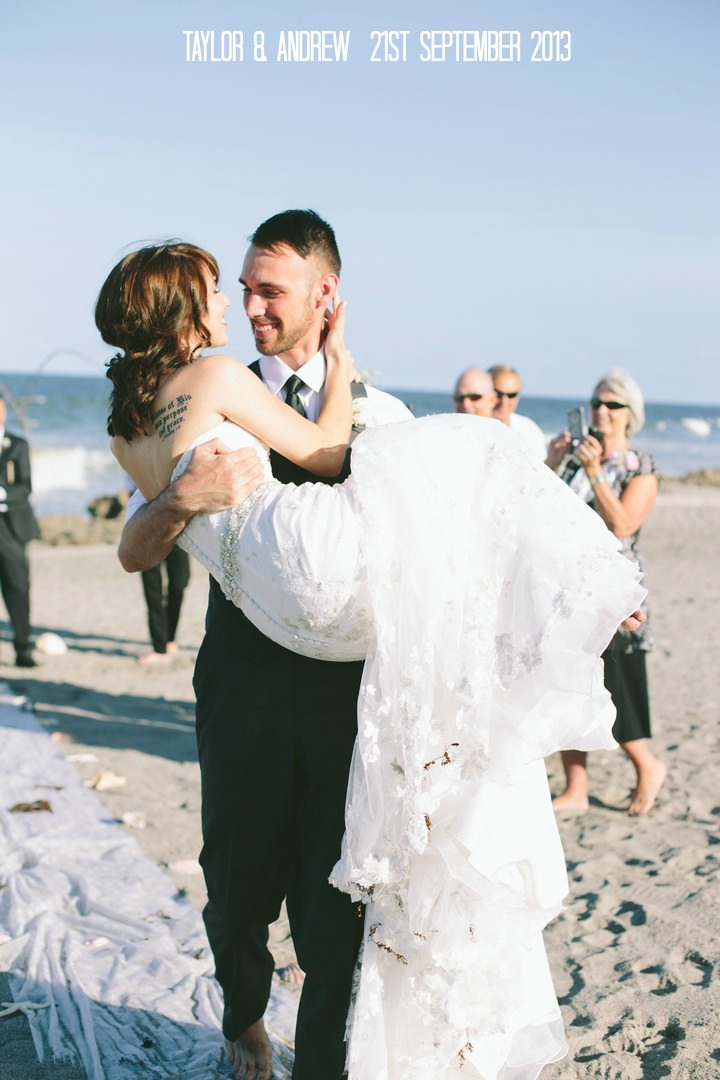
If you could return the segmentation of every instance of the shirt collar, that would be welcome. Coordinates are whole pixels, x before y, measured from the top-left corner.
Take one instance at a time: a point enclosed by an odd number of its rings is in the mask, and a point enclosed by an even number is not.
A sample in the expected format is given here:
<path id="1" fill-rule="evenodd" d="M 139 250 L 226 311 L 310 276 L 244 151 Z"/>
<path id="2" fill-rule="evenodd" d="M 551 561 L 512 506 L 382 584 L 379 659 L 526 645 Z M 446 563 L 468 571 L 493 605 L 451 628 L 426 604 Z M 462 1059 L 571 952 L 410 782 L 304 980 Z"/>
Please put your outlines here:
<path id="1" fill-rule="evenodd" d="M 263 380 L 273 395 L 277 395 L 292 374 L 297 374 L 309 388 L 319 394 L 323 388 L 325 377 L 325 361 L 324 354 L 321 349 L 313 356 L 298 370 L 294 371 L 277 356 L 262 356 L 258 359 Z"/>

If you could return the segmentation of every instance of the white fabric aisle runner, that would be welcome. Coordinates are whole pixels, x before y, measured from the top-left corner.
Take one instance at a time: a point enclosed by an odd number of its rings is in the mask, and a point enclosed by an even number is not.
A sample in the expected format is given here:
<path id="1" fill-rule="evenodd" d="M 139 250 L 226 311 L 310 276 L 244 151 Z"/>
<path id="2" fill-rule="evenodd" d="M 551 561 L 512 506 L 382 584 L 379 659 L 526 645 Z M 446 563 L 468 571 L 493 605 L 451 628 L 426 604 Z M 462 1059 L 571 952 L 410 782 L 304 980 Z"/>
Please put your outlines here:
<path id="1" fill-rule="evenodd" d="M 221 1035 L 222 995 L 213 975 L 213 963 L 200 914 L 178 892 L 169 876 L 143 856 L 134 838 L 126 833 L 55 746 L 31 713 L 0 683 L 0 969 L 9 973 L 13 999 L 49 1006 L 27 1011 L 38 1060 L 49 1064 L 54 1060 L 83 1066 L 90 1080 L 134 1080 L 137 1076 L 194 1080 L 231 1076 Z M 277 1080 L 289 1080 L 297 998 L 282 986 L 274 985 L 268 1015 L 275 1050 L 274 1073 Z M 52 811 L 10 812 L 13 805 L 47 799 Z"/>

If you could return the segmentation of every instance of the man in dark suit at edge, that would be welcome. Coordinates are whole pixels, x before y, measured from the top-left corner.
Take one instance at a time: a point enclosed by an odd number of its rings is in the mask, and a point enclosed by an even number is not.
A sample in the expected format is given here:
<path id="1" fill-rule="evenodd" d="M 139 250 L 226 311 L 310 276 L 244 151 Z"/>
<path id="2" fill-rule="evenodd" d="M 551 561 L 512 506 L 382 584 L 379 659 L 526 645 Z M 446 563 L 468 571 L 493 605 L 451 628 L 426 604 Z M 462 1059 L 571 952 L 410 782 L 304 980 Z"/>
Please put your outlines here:
<path id="1" fill-rule="evenodd" d="M 29 445 L 24 438 L 6 432 L 7 402 L 0 394 L 0 589 L 13 629 L 16 666 L 26 668 L 35 667 L 30 636 L 30 577 L 26 546 L 29 541 L 40 536 L 39 528 L 29 500 L 32 488 Z"/>

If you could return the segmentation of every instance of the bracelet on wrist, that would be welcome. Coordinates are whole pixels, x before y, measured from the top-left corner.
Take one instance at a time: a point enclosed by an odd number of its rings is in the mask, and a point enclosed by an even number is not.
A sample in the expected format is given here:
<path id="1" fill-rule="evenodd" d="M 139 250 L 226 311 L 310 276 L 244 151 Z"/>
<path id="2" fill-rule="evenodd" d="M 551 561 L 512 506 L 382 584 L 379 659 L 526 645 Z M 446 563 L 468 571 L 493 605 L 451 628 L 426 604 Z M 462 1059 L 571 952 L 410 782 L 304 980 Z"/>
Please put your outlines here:
<path id="1" fill-rule="evenodd" d="M 600 483 L 603 482 L 603 477 L 601 473 L 596 474 L 588 475 L 588 480 L 591 486 L 594 488 Z"/>

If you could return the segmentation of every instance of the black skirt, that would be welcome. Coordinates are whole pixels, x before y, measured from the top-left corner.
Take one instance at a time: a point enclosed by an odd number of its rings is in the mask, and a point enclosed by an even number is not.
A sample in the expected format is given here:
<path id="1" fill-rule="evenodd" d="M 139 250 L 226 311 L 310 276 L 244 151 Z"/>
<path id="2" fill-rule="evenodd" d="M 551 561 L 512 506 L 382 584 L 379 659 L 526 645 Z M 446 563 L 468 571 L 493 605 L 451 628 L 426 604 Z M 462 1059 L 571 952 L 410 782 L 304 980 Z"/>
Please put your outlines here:
<path id="1" fill-rule="evenodd" d="M 646 668 L 646 652 L 642 651 L 625 652 L 626 642 L 618 633 L 613 639 L 603 655 L 605 670 L 604 683 L 611 695 L 617 711 L 617 716 L 613 728 L 613 736 L 618 742 L 623 743 L 651 736 L 650 714 Z"/>

